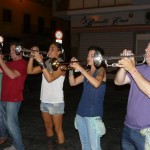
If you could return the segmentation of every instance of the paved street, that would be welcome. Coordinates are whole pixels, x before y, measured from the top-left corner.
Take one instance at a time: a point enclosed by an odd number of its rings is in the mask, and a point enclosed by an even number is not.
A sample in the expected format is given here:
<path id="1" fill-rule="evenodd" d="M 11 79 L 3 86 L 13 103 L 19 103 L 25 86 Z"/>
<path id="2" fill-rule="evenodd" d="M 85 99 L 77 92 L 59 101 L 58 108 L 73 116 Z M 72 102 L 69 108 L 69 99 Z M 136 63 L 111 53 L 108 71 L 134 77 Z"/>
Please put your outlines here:
<path id="1" fill-rule="evenodd" d="M 25 100 L 22 105 L 19 115 L 20 119 L 20 125 L 22 130 L 24 143 L 26 147 L 26 150 L 46 150 L 46 146 L 45 131 L 39 107 L 40 103 L 39 97 L 40 95 L 40 88 L 41 80 L 40 76 L 32 77 L 28 77 L 27 80 L 25 90 Z M 106 94 L 104 106 L 104 116 L 103 120 L 106 126 L 106 135 L 102 139 L 102 146 L 103 150 L 120 150 L 120 131 L 123 125 L 124 118 L 128 93 L 129 86 L 119 87 L 115 86 L 112 81 L 108 81 Z M 74 127 L 74 119 L 78 103 L 82 90 L 82 85 L 75 87 L 71 88 L 68 83 L 68 80 L 66 79 L 64 88 L 65 96 L 65 100 L 66 104 L 63 125 L 65 135 L 66 139 L 66 143 L 69 150 L 81 150 L 81 147 L 78 134 Z M 9 140 L 4 144 L 0 146 L 0 150 L 9 145 L 10 141 Z"/>

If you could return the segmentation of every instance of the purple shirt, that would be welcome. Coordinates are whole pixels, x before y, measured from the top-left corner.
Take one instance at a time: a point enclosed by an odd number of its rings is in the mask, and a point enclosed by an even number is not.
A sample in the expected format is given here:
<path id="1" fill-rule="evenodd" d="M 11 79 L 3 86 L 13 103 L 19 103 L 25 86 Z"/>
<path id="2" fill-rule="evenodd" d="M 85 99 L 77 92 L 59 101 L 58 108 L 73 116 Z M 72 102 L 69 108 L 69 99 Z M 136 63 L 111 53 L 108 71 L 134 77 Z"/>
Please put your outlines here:
<path id="1" fill-rule="evenodd" d="M 130 74 L 128 74 L 129 77 L 131 81 L 131 85 L 128 100 L 127 109 L 127 113 L 125 119 L 125 125 L 126 125 L 131 128 L 136 129 L 141 129 L 145 128 L 150 127 L 150 98 L 142 92 L 141 91 L 136 84 Z M 144 76 L 144 78 L 150 81 L 150 68 L 149 66 L 144 64 L 144 65 L 137 66 L 138 71 Z"/>

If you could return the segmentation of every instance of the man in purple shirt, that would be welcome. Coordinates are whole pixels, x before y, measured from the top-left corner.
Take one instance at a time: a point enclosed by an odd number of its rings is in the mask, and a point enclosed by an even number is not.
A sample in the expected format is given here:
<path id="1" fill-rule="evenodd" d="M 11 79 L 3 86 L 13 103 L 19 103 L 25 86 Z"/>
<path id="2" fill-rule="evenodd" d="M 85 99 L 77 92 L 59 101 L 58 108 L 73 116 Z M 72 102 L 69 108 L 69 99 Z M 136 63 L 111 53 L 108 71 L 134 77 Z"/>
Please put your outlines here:
<path id="1" fill-rule="evenodd" d="M 116 85 L 119 85 L 130 84 L 130 90 L 128 100 L 126 117 L 125 118 L 125 124 L 122 133 L 122 140 L 121 142 L 122 150 L 143 150 L 147 147 L 149 150 L 150 148 L 147 138 L 150 136 L 149 132 L 142 132 L 146 130 L 146 131 L 150 130 L 150 43 L 148 43 L 148 45 L 146 49 L 145 50 L 145 59 L 147 64 L 145 64 L 137 66 L 135 64 L 134 57 L 125 57 L 119 60 L 117 66 L 118 67 L 120 68 L 117 73 L 114 81 Z M 121 55 L 126 56 L 133 55 L 133 53 L 129 50 L 124 50 Z"/>

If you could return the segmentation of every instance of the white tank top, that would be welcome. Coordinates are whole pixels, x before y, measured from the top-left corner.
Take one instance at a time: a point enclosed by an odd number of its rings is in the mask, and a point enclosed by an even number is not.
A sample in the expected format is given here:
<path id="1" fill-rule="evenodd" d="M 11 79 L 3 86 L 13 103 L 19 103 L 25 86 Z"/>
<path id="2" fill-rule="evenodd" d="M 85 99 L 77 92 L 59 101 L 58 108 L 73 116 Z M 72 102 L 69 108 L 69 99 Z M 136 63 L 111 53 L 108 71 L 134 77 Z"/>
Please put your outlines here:
<path id="1" fill-rule="evenodd" d="M 55 80 L 50 83 L 48 83 L 43 74 L 42 77 L 41 92 L 40 98 L 42 102 L 49 103 L 64 103 L 64 99 L 63 86 L 64 81 L 65 77 L 66 76 L 61 76 Z"/>
<path id="2" fill-rule="evenodd" d="M 65 76 L 61 76 L 55 80 L 49 83 L 48 83 L 43 74 L 42 75 L 42 79 L 41 90 L 40 99 L 42 102 L 49 103 L 64 103 L 64 100 L 63 85 L 64 82 Z M 46 60 L 46 64 L 49 71 L 52 72 L 51 65 L 49 62 L 49 59 L 47 62 Z"/>

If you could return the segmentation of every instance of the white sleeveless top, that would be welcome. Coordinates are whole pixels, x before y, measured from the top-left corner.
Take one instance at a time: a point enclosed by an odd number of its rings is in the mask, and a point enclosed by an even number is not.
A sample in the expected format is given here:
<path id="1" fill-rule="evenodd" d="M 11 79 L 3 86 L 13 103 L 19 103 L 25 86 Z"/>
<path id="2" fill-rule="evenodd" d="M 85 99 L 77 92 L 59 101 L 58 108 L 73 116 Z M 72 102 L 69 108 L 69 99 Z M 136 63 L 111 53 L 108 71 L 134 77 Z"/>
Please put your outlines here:
<path id="1" fill-rule="evenodd" d="M 40 100 L 45 103 L 64 103 L 64 99 L 63 86 L 64 81 L 65 77 L 66 76 L 61 76 L 55 80 L 49 83 L 48 83 L 43 74 L 42 75 L 42 80 L 41 89 Z"/>

